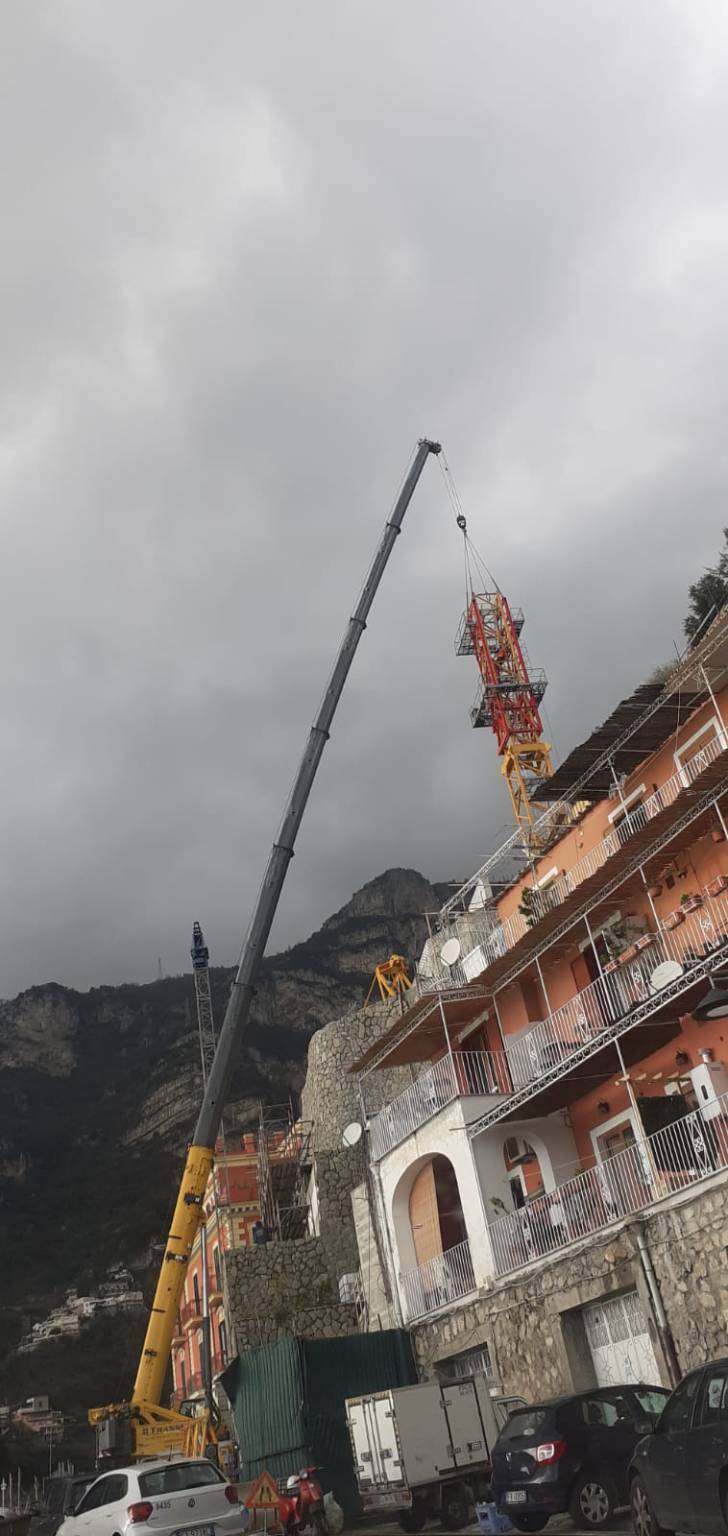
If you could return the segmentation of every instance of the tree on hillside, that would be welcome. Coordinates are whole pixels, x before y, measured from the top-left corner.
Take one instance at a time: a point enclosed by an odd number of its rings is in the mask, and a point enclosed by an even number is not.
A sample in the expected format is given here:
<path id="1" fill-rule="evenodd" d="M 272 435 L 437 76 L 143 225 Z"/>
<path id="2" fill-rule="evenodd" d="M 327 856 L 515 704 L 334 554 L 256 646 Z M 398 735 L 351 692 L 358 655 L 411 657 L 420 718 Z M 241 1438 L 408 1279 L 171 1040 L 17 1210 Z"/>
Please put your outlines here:
<path id="1" fill-rule="evenodd" d="M 713 609 L 717 613 L 728 601 L 728 528 L 723 529 L 724 547 L 715 566 L 707 568 L 703 575 L 689 588 L 690 609 L 684 623 L 684 631 L 689 641 L 694 644 L 698 632 L 703 633 L 702 625 Z"/>

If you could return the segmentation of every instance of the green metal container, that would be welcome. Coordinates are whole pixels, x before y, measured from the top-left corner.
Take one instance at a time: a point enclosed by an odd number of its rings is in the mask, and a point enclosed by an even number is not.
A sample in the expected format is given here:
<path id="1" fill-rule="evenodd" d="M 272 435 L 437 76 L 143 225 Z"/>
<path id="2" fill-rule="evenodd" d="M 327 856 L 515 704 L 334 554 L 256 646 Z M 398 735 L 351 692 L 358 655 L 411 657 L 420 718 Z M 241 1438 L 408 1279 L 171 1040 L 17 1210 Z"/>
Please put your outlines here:
<path id="1" fill-rule="evenodd" d="M 221 1379 L 231 1403 L 240 1453 L 240 1480 L 252 1481 L 265 1469 L 276 1479 L 286 1478 L 308 1464 L 318 1466 L 323 1492 L 332 1491 L 348 1518 L 360 1512 L 344 1406 L 345 1398 L 416 1383 L 417 1377 L 409 1335 L 405 1330 L 390 1330 L 329 1340 L 305 1340 L 289 1336 L 245 1352 L 227 1368 Z"/>

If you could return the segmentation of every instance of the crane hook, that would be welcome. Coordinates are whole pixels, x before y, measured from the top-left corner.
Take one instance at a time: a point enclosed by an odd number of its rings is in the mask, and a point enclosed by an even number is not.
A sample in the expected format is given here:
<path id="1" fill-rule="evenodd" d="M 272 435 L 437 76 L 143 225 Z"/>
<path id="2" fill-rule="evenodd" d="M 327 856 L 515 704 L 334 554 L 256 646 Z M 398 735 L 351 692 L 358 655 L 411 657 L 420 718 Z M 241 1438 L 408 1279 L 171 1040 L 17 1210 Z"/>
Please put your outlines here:
<path id="1" fill-rule="evenodd" d="M 465 516 L 461 513 L 456 516 L 456 522 L 459 529 L 465 534 L 467 530 L 467 525 Z"/>

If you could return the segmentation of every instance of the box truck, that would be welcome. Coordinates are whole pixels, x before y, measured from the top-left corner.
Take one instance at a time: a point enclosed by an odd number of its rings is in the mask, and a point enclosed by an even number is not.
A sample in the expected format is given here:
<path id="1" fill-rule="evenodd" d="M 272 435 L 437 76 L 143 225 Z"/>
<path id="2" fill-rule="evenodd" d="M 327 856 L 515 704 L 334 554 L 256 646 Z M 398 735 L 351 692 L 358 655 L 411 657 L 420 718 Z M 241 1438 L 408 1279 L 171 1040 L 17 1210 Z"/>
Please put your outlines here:
<path id="1" fill-rule="evenodd" d="M 434 1381 L 348 1398 L 346 1409 L 355 1472 L 364 1511 L 398 1513 L 402 1528 L 409 1533 L 421 1530 L 429 1517 L 437 1517 L 448 1530 L 458 1530 L 468 1522 L 471 1504 L 488 1496 L 490 1480 L 490 1449 L 512 1409 L 523 1404 L 523 1398 L 504 1398 L 481 1372 L 449 1383 Z"/>

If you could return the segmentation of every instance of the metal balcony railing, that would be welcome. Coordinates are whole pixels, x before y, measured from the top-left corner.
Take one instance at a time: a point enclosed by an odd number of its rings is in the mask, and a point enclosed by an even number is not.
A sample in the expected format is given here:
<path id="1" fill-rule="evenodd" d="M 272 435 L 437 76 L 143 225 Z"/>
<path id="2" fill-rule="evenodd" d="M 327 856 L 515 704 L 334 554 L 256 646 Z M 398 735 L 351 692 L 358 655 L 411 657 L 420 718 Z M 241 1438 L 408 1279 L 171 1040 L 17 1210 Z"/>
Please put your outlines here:
<path id="1" fill-rule="evenodd" d="M 728 1166 L 728 1093 L 701 1111 L 697 1110 L 543 1195 L 536 1197 L 520 1210 L 497 1219 L 488 1228 L 496 1272 L 500 1276 L 556 1252 L 662 1200 L 677 1191 L 696 1184 Z"/>
<path id="2" fill-rule="evenodd" d="M 567 1064 L 570 1058 L 587 1043 L 595 1042 L 614 1025 L 628 1018 L 635 1009 L 653 998 L 657 1008 L 660 994 L 666 984 L 683 991 L 691 984 L 692 974 L 701 970 L 707 957 L 728 948 L 728 898 L 724 893 L 712 898 L 706 892 L 700 892 L 701 907 L 685 916 L 681 908 L 671 915 L 677 926 L 642 936 L 625 954 L 621 962 L 519 1037 L 507 1043 L 503 1062 L 492 1061 L 497 1081 L 504 1084 L 509 1076 L 513 1091 L 538 1081 L 554 1067 Z M 657 971 L 668 960 L 681 968 L 672 977 Z"/>
<path id="3" fill-rule="evenodd" d="M 456 1246 L 435 1256 L 424 1264 L 404 1272 L 399 1279 L 406 1321 L 410 1322 L 427 1315 L 450 1303 L 463 1298 L 477 1288 L 473 1270 L 469 1242 L 465 1240 Z"/>
<path id="4" fill-rule="evenodd" d="M 461 941 L 462 955 L 456 966 L 446 967 L 440 961 L 436 944 L 431 945 L 428 966 L 430 974 L 417 975 L 419 993 L 440 987 L 464 985 L 473 980 L 510 949 L 549 912 L 560 906 L 573 891 L 600 868 L 638 832 L 643 830 L 659 813 L 674 803 L 684 789 L 690 786 L 726 749 L 728 738 L 721 732 L 669 778 L 650 796 L 631 811 L 591 850 L 569 870 L 554 880 L 547 888 L 527 887 L 532 910 L 530 923 L 519 910 L 502 923 L 486 911 L 456 914 L 448 935 L 456 934 Z"/>
<path id="5" fill-rule="evenodd" d="M 678 997 L 706 967 L 706 959 L 723 957 L 728 951 L 728 893 L 711 895 L 708 888 L 699 893 L 697 909 L 686 913 L 683 907 L 668 916 L 659 932 L 643 934 L 606 973 L 549 1015 L 506 1043 L 503 1052 L 457 1052 L 436 1062 L 372 1119 L 369 1127 L 372 1156 L 377 1161 L 457 1097 L 474 1095 L 497 1099 L 520 1093 L 525 1099 L 538 1088 L 546 1075 L 566 1070 L 573 1058 L 627 1024 L 632 1013 L 652 1003 L 657 1010 L 665 985 Z M 679 969 L 667 974 L 657 969 L 671 960 Z M 503 1112 L 493 1105 L 493 1119 Z"/>
<path id="6" fill-rule="evenodd" d="M 369 1128 L 371 1150 L 374 1160 L 378 1160 L 414 1132 L 449 1103 L 461 1096 L 488 1096 L 511 1091 L 511 1085 L 501 1053 L 473 1052 L 455 1052 L 452 1058 L 445 1056 L 424 1072 L 406 1089 L 372 1119 Z"/>

